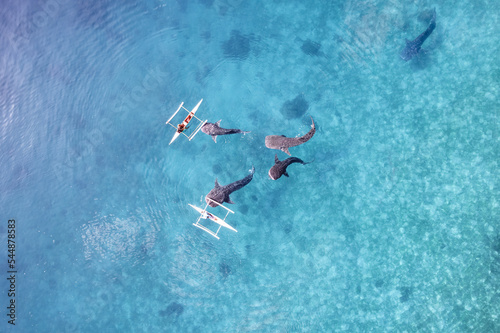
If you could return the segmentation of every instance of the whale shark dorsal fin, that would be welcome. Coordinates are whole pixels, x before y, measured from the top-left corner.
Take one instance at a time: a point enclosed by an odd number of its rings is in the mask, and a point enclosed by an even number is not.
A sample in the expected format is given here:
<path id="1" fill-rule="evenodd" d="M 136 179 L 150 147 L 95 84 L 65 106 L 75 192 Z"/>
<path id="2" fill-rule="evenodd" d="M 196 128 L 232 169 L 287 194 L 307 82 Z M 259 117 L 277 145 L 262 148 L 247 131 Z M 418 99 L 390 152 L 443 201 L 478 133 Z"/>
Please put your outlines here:
<path id="1" fill-rule="evenodd" d="M 288 149 L 287 147 L 283 147 L 282 150 L 282 151 L 291 156 L 291 154 Z"/>
<path id="2" fill-rule="evenodd" d="M 217 139 L 217 135 L 212 135 L 212 138 L 216 144 L 217 141 L 215 140 Z"/>
<path id="3" fill-rule="evenodd" d="M 276 153 L 275 155 L 275 163 L 279 163 L 280 161 Z"/>
<path id="4" fill-rule="evenodd" d="M 289 177 L 288 173 L 286 171 L 282 174 L 285 175 L 287 177 Z"/>
<path id="5" fill-rule="evenodd" d="M 217 188 L 221 187 L 219 183 L 218 182 L 217 178 L 216 177 L 215 184 L 215 188 Z"/>
<path id="6" fill-rule="evenodd" d="M 217 124 L 215 125 L 220 126 L 221 120 L 221 119 L 215 123 Z"/>
<path id="7" fill-rule="evenodd" d="M 230 198 L 228 195 L 227 198 L 226 202 L 230 204 L 234 204 L 234 203 Z"/>

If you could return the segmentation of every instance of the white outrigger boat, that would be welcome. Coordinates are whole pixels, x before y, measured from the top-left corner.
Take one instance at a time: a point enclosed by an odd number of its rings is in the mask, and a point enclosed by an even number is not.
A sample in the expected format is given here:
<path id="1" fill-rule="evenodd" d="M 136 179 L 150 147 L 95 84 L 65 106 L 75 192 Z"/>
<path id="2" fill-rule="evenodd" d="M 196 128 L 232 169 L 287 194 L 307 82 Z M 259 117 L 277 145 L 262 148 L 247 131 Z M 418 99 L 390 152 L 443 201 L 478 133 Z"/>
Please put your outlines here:
<path id="1" fill-rule="evenodd" d="M 220 203 L 219 203 L 209 198 L 207 199 L 216 203 L 227 211 L 225 217 L 222 219 L 207 211 L 209 205 L 208 202 L 204 209 L 198 207 L 191 204 L 188 204 L 197 211 L 200 215 L 197 220 L 193 225 L 205 231 L 216 238 L 221 239 L 217 236 L 222 226 L 236 232 L 238 231 L 227 223 L 225 221 L 229 213 L 235 214 L 234 212 Z M 217 231 L 215 232 L 211 230 L 205 226 L 199 223 L 201 219 L 207 219 L 211 220 L 219 225 Z"/>
<path id="2" fill-rule="evenodd" d="M 190 142 L 201 128 L 207 121 L 207 120 L 202 121 L 202 120 L 195 116 L 195 114 L 201 104 L 203 100 L 202 98 L 195 107 L 190 111 L 183 106 L 184 102 L 182 102 L 174 114 L 170 117 L 166 123 L 167 124 L 175 128 L 176 132 L 170 142 L 169 145 L 173 143 L 177 139 L 181 133 L 185 135 Z M 170 122 L 180 110 L 181 108 L 185 110 L 188 114 L 182 123 L 181 123 L 176 126 Z M 187 128 L 187 126 L 192 119 L 192 118 L 196 118 L 200 123 L 190 136 L 184 133 Z"/>

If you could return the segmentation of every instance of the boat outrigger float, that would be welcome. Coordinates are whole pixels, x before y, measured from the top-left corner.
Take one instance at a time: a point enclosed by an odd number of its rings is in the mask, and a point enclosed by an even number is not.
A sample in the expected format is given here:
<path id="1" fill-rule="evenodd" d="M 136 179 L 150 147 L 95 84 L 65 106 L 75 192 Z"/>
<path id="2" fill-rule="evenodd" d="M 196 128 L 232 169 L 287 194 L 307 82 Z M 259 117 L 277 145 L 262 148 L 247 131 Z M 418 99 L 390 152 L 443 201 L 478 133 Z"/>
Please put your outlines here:
<path id="1" fill-rule="evenodd" d="M 197 211 L 200 215 L 197 220 L 193 225 L 205 231 L 219 240 L 218 233 L 222 226 L 236 232 L 238 231 L 227 223 L 225 221 L 229 213 L 235 214 L 234 212 L 220 203 L 219 203 L 209 198 L 207 199 L 216 203 L 227 211 L 225 217 L 222 219 L 207 211 L 209 205 L 208 202 L 204 209 L 198 207 L 190 204 L 189 205 Z M 205 226 L 199 223 L 201 219 L 207 219 L 211 220 L 219 225 L 217 231 L 215 232 L 211 230 Z"/>
<path id="2" fill-rule="evenodd" d="M 202 120 L 195 116 L 195 114 L 203 100 L 202 98 L 195 107 L 190 111 L 183 106 L 184 102 L 182 102 L 174 114 L 170 117 L 166 123 L 167 124 L 175 128 L 176 132 L 170 142 L 169 145 L 173 143 L 177 139 L 181 133 L 187 137 L 190 142 L 201 128 L 207 121 L 207 120 L 202 121 Z M 185 119 L 181 123 L 176 126 L 170 122 L 180 110 L 181 108 L 185 110 L 188 114 Z M 187 126 L 192 119 L 192 118 L 196 118 L 199 122 L 199 124 L 193 132 L 189 136 L 183 132 L 188 128 Z"/>

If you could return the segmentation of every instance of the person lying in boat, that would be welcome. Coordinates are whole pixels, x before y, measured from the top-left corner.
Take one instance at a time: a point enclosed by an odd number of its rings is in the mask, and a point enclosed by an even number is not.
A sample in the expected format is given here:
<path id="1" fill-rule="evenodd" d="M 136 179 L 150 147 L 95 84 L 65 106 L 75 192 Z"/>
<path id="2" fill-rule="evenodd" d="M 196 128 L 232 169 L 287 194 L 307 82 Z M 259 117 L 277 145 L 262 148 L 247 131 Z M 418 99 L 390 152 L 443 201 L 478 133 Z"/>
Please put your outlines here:
<path id="1" fill-rule="evenodd" d="M 179 124 L 177 126 L 177 133 L 181 133 L 190 127 L 188 126 L 187 126 L 183 123 Z"/>
<path id="2" fill-rule="evenodd" d="M 209 212 L 207 211 L 203 211 L 201 215 L 202 218 L 204 219 L 208 219 L 216 221 L 215 220 L 215 216 Z"/>

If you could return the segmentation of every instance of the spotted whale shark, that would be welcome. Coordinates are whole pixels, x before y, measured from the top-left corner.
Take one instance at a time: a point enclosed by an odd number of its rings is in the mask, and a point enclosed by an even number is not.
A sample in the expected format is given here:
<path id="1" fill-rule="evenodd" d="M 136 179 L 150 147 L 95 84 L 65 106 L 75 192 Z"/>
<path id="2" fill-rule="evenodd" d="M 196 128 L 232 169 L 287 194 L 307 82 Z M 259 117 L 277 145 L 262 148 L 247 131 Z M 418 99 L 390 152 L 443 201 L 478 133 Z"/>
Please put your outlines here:
<path id="1" fill-rule="evenodd" d="M 436 26 L 436 12 L 434 8 L 430 24 L 427 29 L 414 40 L 412 41 L 406 39 L 406 46 L 400 54 L 400 56 L 404 61 L 408 61 L 418 54 L 421 49 L 421 46 L 434 30 Z"/>
<path id="2" fill-rule="evenodd" d="M 289 152 L 288 148 L 292 147 L 297 146 L 306 142 L 312 138 L 316 131 L 314 121 L 311 116 L 312 123 L 311 127 L 312 127 L 310 131 L 303 136 L 294 138 L 289 138 L 283 135 L 271 135 L 265 137 L 265 144 L 267 148 L 273 149 L 277 149 L 281 150 L 287 154 L 291 156 L 290 152 Z"/>
<path id="3" fill-rule="evenodd" d="M 239 129 L 229 129 L 221 128 L 220 125 L 221 120 L 220 120 L 215 123 L 211 123 L 207 122 L 202 126 L 201 131 L 206 134 L 211 136 L 213 139 L 215 143 L 218 135 L 224 135 L 241 133 L 245 134 L 250 132 L 248 131 L 243 131 Z"/>
<path id="4" fill-rule="evenodd" d="M 253 165 L 249 175 L 240 180 L 234 182 L 227 185 L 221 186 L 216 178 L 214 188 L 207 194 L 205 200 L 209 206 L 213 207 L 217 207 L 219 205 L 216 203 L 222 203 L 226 202 L 227 203 L 234 204 L 230 198 L 229 195 L 233 192 L 242 188 L 248 184 L 253 178 L 255 171 L 255 167 L 254 169 Z"/>
<path id="5" fill-rule="evenodd" d="M 269 177 L 273 180 L 277 180 L 278 179 L 283 175 L 287 177 L 290 177 L 289 176 L 286 170 L 288 166 L 294 163 L 299 163 L 304 165 L 309 163 L 310 162 L 305 162 L 302 160 L 296 157 L 291 157 L 286 159 L 282 161 L 281 162 L 276 154 L 275 157 L 275 163 L 271 168 L 268 173 Z"/>

